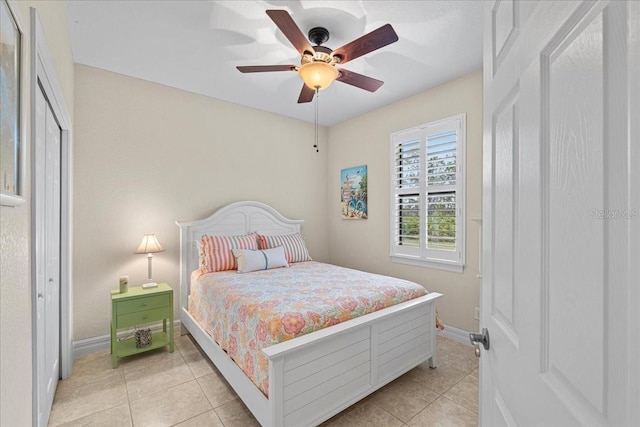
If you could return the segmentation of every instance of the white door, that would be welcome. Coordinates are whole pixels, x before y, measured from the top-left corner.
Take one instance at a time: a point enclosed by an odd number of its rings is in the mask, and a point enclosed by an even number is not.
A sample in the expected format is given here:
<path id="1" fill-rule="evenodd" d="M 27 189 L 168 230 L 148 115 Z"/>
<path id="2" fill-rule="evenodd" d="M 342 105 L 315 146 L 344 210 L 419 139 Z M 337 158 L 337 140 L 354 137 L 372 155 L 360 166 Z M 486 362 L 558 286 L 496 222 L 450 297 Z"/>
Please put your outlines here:
<path id="1" fill-rule="evenodd" d="M 61 131 L 49 104 L 39 88 L 36 99 L 36 158 L 36 185 L 38 189 L 34 202 L 37 209 L 42 209 L 41 222 L 36 228 L 39 235 L 36 244 L 40 247 L 36 250 L 44 261 L 37 271 L 37 325 L 37 347 L 35 351 L 38 368 L 38 376 L 36 380 L 38 405 L 38 424 L 46 426 L 60 374 L 60 179 L 60 151 Z"/>
<path id="2" fill-rule="evenodd" d="M 639 288 L 640 242 L 640 1 L 565 1 L 525 2 L 504 0 L 487 2 L 484 19 L 484 137 L 482 326 L 489 330 L 490 348 L 481 352 L 480 423 L 485 427 L 509 426 L 640 425 L 640 345 Z"/>

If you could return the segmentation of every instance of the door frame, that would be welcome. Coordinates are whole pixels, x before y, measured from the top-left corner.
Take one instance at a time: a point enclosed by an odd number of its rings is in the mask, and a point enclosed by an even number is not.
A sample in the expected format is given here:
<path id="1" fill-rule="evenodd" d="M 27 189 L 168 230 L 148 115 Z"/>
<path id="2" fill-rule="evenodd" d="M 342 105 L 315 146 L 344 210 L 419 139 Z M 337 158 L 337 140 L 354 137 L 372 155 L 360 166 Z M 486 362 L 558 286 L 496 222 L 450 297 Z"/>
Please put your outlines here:
<path id="1" fill-rule="evenodd" d="M 55 70 L 42 25 L 36 9 L 30 8 L 31 45 L 30 52 L 30 74 L 31 154 L 31 235 L 30 240 L 32 308 L 32 418 L 34 426 L 39 426 L 38 412 L 40 404 L 39 400 L 40 374 L 38 367 L 39 350 L 37 344 L 37 292 L 39 280 L 44 281 L 44 277 L 38 277 L 38 267 L 45 262 L 44 254 L 38 242 L 41 237 L 42 231 L 39 226 L 43 217 L 43 212 L 35 209 L 35 194 L 43 189 L 36 188 L 36 154 L 35 150 L 36 126 L 36 96 L 41 87 L 55 115 L 61 130 L 61 167 L 60 258 L 60 374 L 64 380 L 71 375 L 73 363 L 72 320 L 72 233 L 71 225 L 72 211 L 72 123 Z"/>

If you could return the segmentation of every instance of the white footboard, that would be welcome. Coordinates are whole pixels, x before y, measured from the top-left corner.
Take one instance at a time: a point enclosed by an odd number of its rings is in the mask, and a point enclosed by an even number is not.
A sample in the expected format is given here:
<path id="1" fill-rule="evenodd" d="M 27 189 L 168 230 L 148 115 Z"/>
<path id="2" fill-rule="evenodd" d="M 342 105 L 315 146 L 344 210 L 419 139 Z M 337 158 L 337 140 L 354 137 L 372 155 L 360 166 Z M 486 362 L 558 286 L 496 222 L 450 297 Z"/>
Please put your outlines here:
<path id="1" fill-rule="evenodd" d="M 426 296 L 289 341 L 264 349 L 270 361 L 269 369 L 271 421 L 270 426 L 297 426 L 316 425 L 339 412 L 421 363 L 430 360 L 431 366 L 436 364 L 435 309 L 434 301 L 441 295 L 434 293 Z"/>

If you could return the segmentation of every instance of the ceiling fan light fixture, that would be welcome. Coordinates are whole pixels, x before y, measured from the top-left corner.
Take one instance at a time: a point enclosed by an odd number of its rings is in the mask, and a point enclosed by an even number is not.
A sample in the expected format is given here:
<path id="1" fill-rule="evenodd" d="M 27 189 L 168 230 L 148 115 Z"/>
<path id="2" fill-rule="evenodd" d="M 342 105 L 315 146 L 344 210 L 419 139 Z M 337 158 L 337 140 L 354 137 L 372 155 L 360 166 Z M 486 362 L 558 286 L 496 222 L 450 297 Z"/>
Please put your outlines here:
<path id="1" fill-rule="evenodd" d="M 319 90 L 327 88 L 334 80 L 338 78 L 339 74 L 338 70 L 331 64 L 324 62 L 317 61 L 306 63 L 300 66 L 298 72 L 306 85 L 310 88 Z"/>

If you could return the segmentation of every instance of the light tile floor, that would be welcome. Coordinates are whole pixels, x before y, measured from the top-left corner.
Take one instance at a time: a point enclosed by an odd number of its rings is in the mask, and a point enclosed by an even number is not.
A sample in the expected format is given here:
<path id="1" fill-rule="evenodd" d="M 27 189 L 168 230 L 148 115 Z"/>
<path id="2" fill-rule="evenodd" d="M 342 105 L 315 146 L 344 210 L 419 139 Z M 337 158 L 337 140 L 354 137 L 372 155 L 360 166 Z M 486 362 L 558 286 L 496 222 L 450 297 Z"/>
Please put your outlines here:
<path id="1" fill-rule="evenodd" d="M 162 349 L 121 359 L 117 369 L 112 369 L 109 350 L 80 357 L 76 360 L 72 377 L 59 383 L 48 426 L 156 426 L 209 426 L 213 427 L 254 426 L 259 424 L 189 335 L 177 337 L 174 354 Z M 473 348 L 439 336 L 439 365 L 435 370 L 421 365 L 327 421 L 322 426 L 477 426 L 478 410 L 478 360 L 474 355 Z"/>

